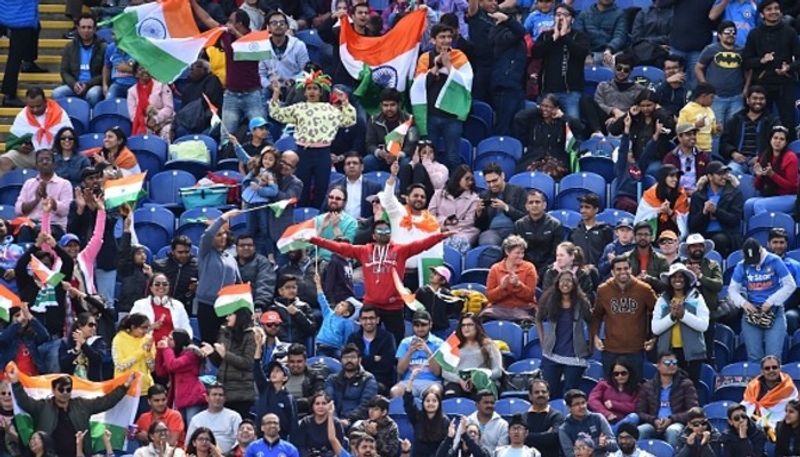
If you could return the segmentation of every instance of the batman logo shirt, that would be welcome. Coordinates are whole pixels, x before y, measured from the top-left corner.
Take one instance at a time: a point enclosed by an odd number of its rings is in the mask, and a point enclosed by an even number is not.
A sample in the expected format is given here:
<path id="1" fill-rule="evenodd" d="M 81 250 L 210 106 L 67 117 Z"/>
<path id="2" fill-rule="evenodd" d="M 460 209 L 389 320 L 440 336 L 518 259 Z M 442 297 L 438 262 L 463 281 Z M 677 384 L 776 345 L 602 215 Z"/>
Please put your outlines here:
<path id="1" fill-rule="evenodd" d="M 741 68 L 742 64 L 742 58 L 740 54 L 736 52 L 730 51 L 722 51 L 714 54 L 714 60 L 715 64 L 721 68 L 726 69 L 736 69 Z"/>

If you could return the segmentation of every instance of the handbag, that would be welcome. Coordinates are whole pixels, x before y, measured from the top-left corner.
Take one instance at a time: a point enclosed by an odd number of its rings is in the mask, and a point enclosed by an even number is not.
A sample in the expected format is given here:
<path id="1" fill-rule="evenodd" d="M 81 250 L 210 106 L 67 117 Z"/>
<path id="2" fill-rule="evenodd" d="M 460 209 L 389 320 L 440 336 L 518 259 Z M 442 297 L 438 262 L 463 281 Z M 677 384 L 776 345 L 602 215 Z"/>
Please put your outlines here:
<path id="1" fill-rule="evenodd" d="M 767 329 L 771 328 L 774 323 L 776 315 L 775 309 L 771 308 L 766 311 L 759 310 L 753 313 L 745 313 L 745 321 L 749 324 L 760 328 Z"/>

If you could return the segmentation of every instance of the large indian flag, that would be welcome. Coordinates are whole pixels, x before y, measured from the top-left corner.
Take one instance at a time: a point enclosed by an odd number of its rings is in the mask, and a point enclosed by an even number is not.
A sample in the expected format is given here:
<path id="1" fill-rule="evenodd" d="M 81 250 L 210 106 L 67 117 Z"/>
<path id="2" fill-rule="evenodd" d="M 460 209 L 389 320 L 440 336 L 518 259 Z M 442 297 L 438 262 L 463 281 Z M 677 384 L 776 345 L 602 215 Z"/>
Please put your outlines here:
<path id="1" fill-rule="evenodd" d="M 50 269 L 35 256 L 31 256 L 30 265 L 31 271 L 35 278 L 39 280 L 41 284 L 47 284 L 53 287 L 58 286 L 64 278 L 64 274 Z"/>
<path id="2" fill-rule="evenodd" d="M 456 116 L 460 120 L 465 121 L 471 109 L 472 96 L 471 91 L 474 74 L 471 66 L 465 54 L 458 50 L 452 49 L 450 55 L 452 65 L 450 69 L 443 68 L 438 71 L 447 76 L 445 83 L 433 105 L 438 109 Z M 417 73 L 410 91 L 410 98 L 413 114 L 416 119 L 415 123 L 421 135 L 427 135 L 427 99 L 426 78 L 428 74 L 430 52 L 421 57 L 417 67 Z"/>
<path id="3" fill-rule="evenodd" d="M 146 176 L 146 172 L 127 176 L 119 179 L 106 181 L 104 185 L 104 192 L 106 209 L 114 208 L 126 203 L 135 202 L 139 197 L 142 192 L 144 181 Z"/>
<path id="4" fill-rule="evenodd" d="M 0 285 L 0 319 L 9 322 L 10 318 L 10 310 L 12 307 L 16 307 L 20 306 L 21 302 L 20 298 L 10 290 L 4 286 Z"/>
<path id="5" fill-rule="evenodd" d="M 93 451 L 104 452 L 102 437 L 106 429 L 111 432 L 111 444 L 114 449 L 121 450 L 125 448 L 128 427 L 134 423 L 139 402 L 141 374 L 137 374 L 136 378 L 121 401 L 107 411 L 96 414 L 90 417 L 89 428 Z M 117 387 L 124 384 L 127 380 L 129 374 L 125 373 L 108 381 L 98 383 L 71 376 L 73 385 L 72 398 L 98 398 L 107 395 Z M 24 387 L 27 394 L 34 400 L 45 399 L 52 396 L 51 381 L 63 374 L 50 374 L 42 376 L 28 376 L 18 370 L 14 362 L 10 362 L 5 371 L 16 370 L 20 382 Z M 15 400 L 14 405 L 14 414 L 15 424 L 22 442 L 28 442 L 31 434 L 35 431 L 33 419 L 28 412 L 24 411 Z"/>
<path id="6" fill-rule="evenodd" d="M 285 253 L 293 250 L 304 249 L 310 245 L 304 241 L 318 234 L 315 225 L 315 219 L 312 218 L 301 223 L 292 225 L 287 228 L 276 244 L 280 252 Z"/>
<path id="7" fill-rule="evenodd" d="M 235 61 L 259 61 L 271 58 L 271 49 L 269 45 L 269 32 L 265 30 L 250 33 L 236 40 L 232 45 Z"/>
<path id="8" fill-rule="evenodd" d="M 252 294 L 252 289 L 249 282 L 244 284 L 237 284 L 226 286 L 219 290 L 217 299 L 214 304 L 214 309 L 217 316 L 221 317 L 226 316 L 235 312 L 239 309 L 244 308 L 254 311 L 254 302 Z"/>

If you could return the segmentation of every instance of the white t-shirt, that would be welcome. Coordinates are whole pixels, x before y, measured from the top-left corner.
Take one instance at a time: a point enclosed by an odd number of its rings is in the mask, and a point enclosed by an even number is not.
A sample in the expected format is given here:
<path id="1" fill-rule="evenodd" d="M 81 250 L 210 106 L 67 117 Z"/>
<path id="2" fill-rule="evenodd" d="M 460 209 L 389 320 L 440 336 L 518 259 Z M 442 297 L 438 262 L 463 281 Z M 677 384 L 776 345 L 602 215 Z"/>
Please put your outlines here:
<path id="1" fill-rule="evenodd" d="M 229 452 L 236 442 L 236 436 L 238 428 L 242 420 L 241 416 L 236 412 L 227 408 L 223 408 L 223 410 L 217 413 L 212 413 L 206 410 L 192 417 L 186 435 L 187 443 L 195 429 L 202 427 L 208 427 L 213 433 L 217 443 L 223 453 Z"/>

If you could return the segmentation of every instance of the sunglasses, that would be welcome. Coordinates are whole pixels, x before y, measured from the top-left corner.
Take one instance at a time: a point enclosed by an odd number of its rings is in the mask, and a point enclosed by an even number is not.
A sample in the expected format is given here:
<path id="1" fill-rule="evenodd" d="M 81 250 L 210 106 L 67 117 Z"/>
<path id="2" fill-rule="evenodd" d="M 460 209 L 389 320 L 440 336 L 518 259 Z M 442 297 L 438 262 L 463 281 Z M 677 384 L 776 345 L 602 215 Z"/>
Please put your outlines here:
<path id="1" fill-rule="evenodd" d="M 732 421 L 737 422 L 741 420 L 746 419 L 747 416 L 744 414 L 736 414 L 735 416 L 734 414 L 731 418 Z"/>
<path id="2" fill-rule="evenodd" d="M 627 73 L 630 73 L 631 71 L 631 67 L 619 65 L 618 65 L 615 67 L 616 71 Z"/>
<path id="3" fill-rule="evenodd" d="M 169 285 L 169 283 L 167 282 L 154 282 L 152 285 L 156 287 L 168 287 Z"/>
<path id="4" fill-rule="evenodd" d="M 675 244 L 676 242 L 676 240 L 672 239 L 661 239 L 660 241 L 659 239 L 659 244 Z"/>
<path id="5" fill-rule="evenodd" d="M 69 136 L 64 136 L 59 139 L 62 141 L 75 141 L 75 137 Z"/>
<path id="6" fill-rule="evenodd" d="M 57 389 L 59 393 L 66 394 L 71 393 L 73 389 L 72 388 L 71 386 L 62 386 Z"/>
<path id="7" fill-rule="evenodd" d="M 630 374 L 626 371 L 616 371 L 612 373 L 614 377 L 628 376 L 626 375 Z"/>
<path id="8" fill-rule="evenodd" d="M 678 361 L 674 359 L 670 360 L 665 360 L 661 362 L 663 365 L 668 367 L 671 366 L 676 366 L 678 365 Z"/>
<path id="9" fill-rule="evenodd" d="M 389 229 L 376 229 L 375 232 L 375 234 L 385 236 L 387 236 L 391 234 L 391 230 Z"/>
<path id="10" fill-rule="evenodd" d="M 706 426 L 708 424 L 704 421 L 690 421 L 689 424 L 689 426 L 694 427 Z"/>
<path id="11" fill-rule="evenodd" d="M 273 328 L 278 327 L 281 325 L 277 323 L 269 323 L 267 324 L 263 324 L 267 327 Z"/>
<path id="12" fill-rule="evenodd" d="M 762 370 L 765 371 L 776 371 L 780 369 L 780 367 L 776 365 L 774 366 L 766 366 L 762 367 Z"/>

